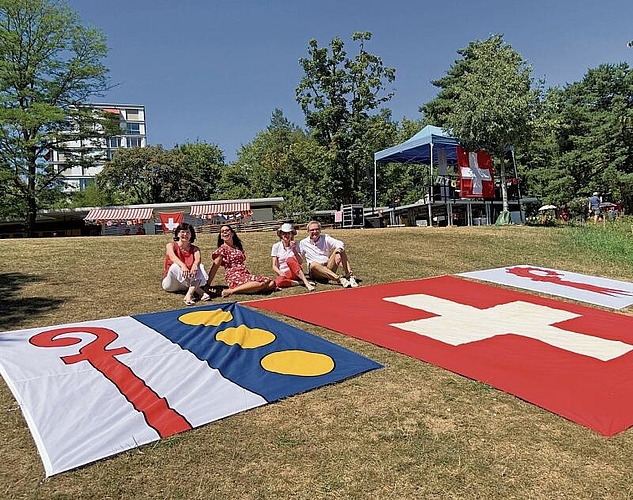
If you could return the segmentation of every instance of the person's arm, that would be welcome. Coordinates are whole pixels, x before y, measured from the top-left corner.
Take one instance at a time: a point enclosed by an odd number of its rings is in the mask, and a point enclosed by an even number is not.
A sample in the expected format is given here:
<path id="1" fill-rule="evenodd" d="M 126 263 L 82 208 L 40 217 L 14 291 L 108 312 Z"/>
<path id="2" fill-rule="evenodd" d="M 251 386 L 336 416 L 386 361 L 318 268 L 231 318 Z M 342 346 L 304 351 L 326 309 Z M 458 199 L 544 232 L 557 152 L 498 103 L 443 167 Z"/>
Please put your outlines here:
<path id="1" fill-rule="evenodd" d="M 282 273 L 279 267 L 279 253 L 278 249 L 279 245 L 279 242 L 278 242 L 274 244 L 273 245 L 271 249 L 272 265 L 272 269 L 278 276 L 282 276 Z"/>
<path id="2" fill-rule="evenodd" d="M 279 276 L 283 276 L 283 274 L 280 269 L 279 266 L 279 259 L 277 256 L 273 256 L 272 259 L 272 268 L 275 273 Z"/>
<path id="3" fill-rule="evenodd" d="M 300 266 L 301 265 L 303 264 L 303 259 L 301 255 L 301 248 L 299 243 L 296 243 L 293 239 L 290 244 L 295 258 Z"/>
<path id="4" fill-rule="evenodd" d="M 330 251 L 339 248 L 345 251 L 345 247 L 343 242 L 330 236 L 330 235 L 326 234 L 325 236 L 326 246 L 329 252 Z"/>
<path id="5" fill-rule="evenodd" d="M 189 274 L 190 278 L 195 278 L 196 275 L 198 270 L 201 259 L 201 252 L 199 247 L 195 246 L 194 249 L 194 261 L 189 271 Z"/>
<path id="6" fill-rule="evenodd" d="M 298 254 L 302 257 L 300 258 L 305 259 L 305 248 L 301 243 L 301 241 L 297 241 L 299 242 L 296 242 L 296 247 Z"/>
<path id="7" fill-rule="evenodd" d="M 176 255 L 173 248 L 174 244 L 171 242 L 166 245 L 166 253 L 171 262 L 179 266 L 183 274 L 183 275 L 187 276 L 189 274 L 189 270 L 184 262 L 181 261 Z"/>
<path id="8" fill-rule="evenodd" d="M 222 264 L 222 260 L 223 258 L 221 254 L 220 254 L 213 258 L 212 261 L 213 263 L 210 270 L 209 271 L 209 277 L 206 284 L 210 285 L 214 278 L 219 268 Z"/>

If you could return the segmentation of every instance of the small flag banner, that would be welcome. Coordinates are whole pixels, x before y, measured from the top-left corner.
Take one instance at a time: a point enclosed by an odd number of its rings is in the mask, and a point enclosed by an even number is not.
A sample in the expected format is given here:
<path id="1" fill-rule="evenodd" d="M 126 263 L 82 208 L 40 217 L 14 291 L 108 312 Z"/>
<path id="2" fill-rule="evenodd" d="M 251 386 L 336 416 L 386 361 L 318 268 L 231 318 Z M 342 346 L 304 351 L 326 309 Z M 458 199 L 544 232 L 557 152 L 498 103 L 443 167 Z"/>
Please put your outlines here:
<path id="1" fill-rule="evenodd" d="M 167 213 L 163 212 L 158 213 L 161 222 L 163 233 L 171 233 L 183 222 L 184 218 L 184 212 L 180 211 L 180 212 Z"/>
<path id="2" fill-rule="evenodd" d="M 277 312 L 397 351 L 491 385 L 594 430 L 602 435 L 611 436 L 633 425 L 633 317 L 570 303 L 539 297 L 450 276 L 434 278 L 248 302 L 250 306 Z"/>
<path id="3" fill-rule="evenodd" d="M 46 475 L 50 476 L 135 447 L 170 436 L 233 414 L 378 368 L 380 364 L 325 340 L 252 310 L 230 303 L 172 311 L 0 333 L 0 371 L 22 410 L 43 461 Z"/>

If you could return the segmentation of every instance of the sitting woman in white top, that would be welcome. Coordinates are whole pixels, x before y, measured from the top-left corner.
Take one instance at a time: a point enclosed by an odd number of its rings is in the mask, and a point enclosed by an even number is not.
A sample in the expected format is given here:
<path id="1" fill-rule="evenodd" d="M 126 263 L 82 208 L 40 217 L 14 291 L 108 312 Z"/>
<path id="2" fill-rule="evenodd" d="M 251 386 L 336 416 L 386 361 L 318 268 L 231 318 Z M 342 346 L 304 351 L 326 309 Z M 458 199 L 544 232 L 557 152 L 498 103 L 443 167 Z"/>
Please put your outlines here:
<path id="1" fill-rule="evenodd" d="M 296 234 L 296 228 L 290 223 L 285 223 L 277 230 L 277 234 L 280 240 L 272 246 L 271 254 L 272 258 L 272 269 L 277 275 L 275 281 L 277 288 L 284 288 L 302 284 L 306 287 L 308 291 L 315 291 L 315 286 L 307 280 L 301 266 L 303 261 L 298 246 L 293 239 Z"/>
<path id="2" fill-rule="evenodd" d="M 314 280 L 326 283 L 330 281 L 336 282 L 347 288 L 359 286 L 352 272 L 350 263 L 345 251 L 343 242 L 332 237 L 326 234 L 321 234 L 321 224 L 316 221 L 310 221 L 307 227 L 308 237 L 304 238 L 300 243 L 300 252 L 306 261 L 308 266 L 308 276 Z M 340 277 L 336 272 L 339 265 L 342 267 L 344 275 Z"/>
<path id="3" fill-rule="evenodd" d="M 193 305 L 195 301 L 195 293 L 199 294 L 201 301 L 208 301 L 211 296 L 202 289 L 207 283 L 208 275 L 201 261 L 201 253 L 199 247 L 192 245 L 196 238 L 195 229 L 189 223 L 181 223 L 174 231 L 173 242 L 167 242 L 164 263 L 164 275 L 161 287 L 166 291 L 171 292 L 186 291 L 184 302 L 188 305 Z"/>

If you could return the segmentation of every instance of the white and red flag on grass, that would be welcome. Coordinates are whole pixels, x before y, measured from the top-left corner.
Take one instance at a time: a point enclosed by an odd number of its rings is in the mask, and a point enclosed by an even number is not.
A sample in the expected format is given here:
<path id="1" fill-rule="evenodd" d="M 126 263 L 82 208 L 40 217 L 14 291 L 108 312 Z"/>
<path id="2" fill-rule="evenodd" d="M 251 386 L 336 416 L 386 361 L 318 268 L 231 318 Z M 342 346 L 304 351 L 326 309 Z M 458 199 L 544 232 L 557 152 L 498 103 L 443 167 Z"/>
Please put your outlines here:
<path id="1" fill-rule="evenodd" d="M 197 308 L 0 333 L 0 371 L 20 406 L 34 438 L 48 476 L 190 429 L 221 418 L 380 367 L 378 363 L 308 333 L 236 304 L 220 304 Z"/>
<path id="2" fill-rule="evenodd" d="M 535 296 L 450 276 L 418 280 L 251 302 L 247 305 L 280 313 L 406 354 L 491 385 L 590 428 L 603 435 L 611 436 L 633 425 L 633 317 L 607 311 Z"/>
<path id="3" fill-rule="evenodd" d="M 499 268 L 462 273 L 459 276 L 491 282 L 572 299 L 614 309 L 621 309 L 633 304 L 633 283 L 559 270 L 527 265 L 517 265 Z"/>

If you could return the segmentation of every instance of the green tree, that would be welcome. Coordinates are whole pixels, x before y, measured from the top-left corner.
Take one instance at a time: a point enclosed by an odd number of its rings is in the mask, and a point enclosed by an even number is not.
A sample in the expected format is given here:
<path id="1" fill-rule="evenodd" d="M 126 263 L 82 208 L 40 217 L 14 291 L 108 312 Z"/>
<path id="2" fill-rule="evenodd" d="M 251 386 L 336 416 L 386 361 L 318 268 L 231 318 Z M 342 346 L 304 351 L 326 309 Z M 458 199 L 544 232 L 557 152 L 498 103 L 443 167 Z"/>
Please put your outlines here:
<path id="1" fill-rule="evenodd" d="M 150 146 L 143 148 L 118 149 L 112 160 L 106 163 L 103 169 L 95 178 L 99 190 L 103 191 L 120 203 L 129 204 L 145 204 L 179 200 L 165 199 L 176 188 L 179 171 L 171 163 L 166 151 L 160 146 Z"/>
<path id="2" fill-rule="evenodd" d="M 562 89 L 554 89 L 546 96 L 547 112 L 545 117 L 551 125 L 550 133 L 555 147 L 549 168 L 541 168 L 535 176 L 544 186 L 543 190 L 548 200 L 558 204 L 565 203 L 577 196 L 587 197 L 595 190 L 616 200 L 623 200 L 629 208 L 633 205 L 633 70 L 625 63 L 615 65 L 604 64 L 589 70 L 580 82 L 571 83 Z"/>
<path id="3" fill-rule="evenodd" d="M 151 146 L 143 148 L 123 148 L 118 150 L 111 161 L 106 163 L 103 169 L 96 177 L 97 187 L 121 203 L 140 204 L 211 200 L 217 192 L 224 163 L 224 154 L 214 145 L 198 142 L 180 145 L 171 150 L 165 150 L 160 146 Z"/>
<path id="4" fill-rule="evenodd" d="M 113 195 L 99 188 L 98 184 L 95 182 L 90 182 L 83 190 L 72 192 L 70 205 L 72 208 L 89 207 L 110 206 L 116 204 L 117 202 Z"/>
<path id="5" fill-rule="evenodd" d="M 221 149 L 216 145 L 198 141 L 194 143 L 188 143 L 176 146 L 172 151 L 176 161 L 180 164 L 183 169 L 188 170 L 195 180 L 195 184 L 192 187 L 188 195 L 191 200 L 208 200 L 216 198 L 219 193 L 221 176 L 225 165 L 225 158 Z"/>
<path id="6" fill-rule="evenodd" d="M 281 110 L 275 109 L 271 117 L 269 127 L 258 133 L 251 143 L 242 146 L 238 154 L 238 160 L 224 170 L 222 184 L 224 197 L 232 198 L 249 197 L 284 197 L 284 203 L 277 208 L 277 216 L 302 218 L 300 214 L 310 213 L 316 209 L 331 207 L 333 200 L 327 187 L 325 172 L 321 158 L 326 156 L 325 150 L 318 145 L 314 139 L 286 118 Z"/>
<path id="7" fill-rule="evenodd" d="M 62 150 L 67 142 L 105 134 L 110 122 L 102 113 L 97 113 L 82 105 L 91 97 L 107 89 L 107 69 L 100 61 L 108 54 L 104 35 L 96 29 L 83 27 L 77 15 L 70 10 L 65 3 L 54 0 L 0 0 L 0 176 L 6 183 L 3 199 L 5 210 L 24 218 L 27 236 L 32 236 L 38 210 L 55 200 L 63 187 L 60 177 L 63 172 L 53 169 L 46 160 L 52 149 Z M 89 155 L 79 155 L 75 160 L 79 163 L 91 161 Z"/>
<path id="8" fill-rule="evenodd" d="M 527 143 L 530 135 L 532 120 L 539 93 L 531 87 L 531 68 L 511 46 L 504 42 L 502 35 L 493 35 L 486 40 L 471 42 L 466 48 L 457 51 L 463 57 L 455 61 L 444 77 L 431 83 L 441 89 L 435 99 L 421 107 L 425 117 L 437 125 L 452 131 L 453 135 L 469 149 L 485 150 L 491 153 L 499 166 L 503 199 L 503 211 L 508 212 L 505 168 L 508 148 L 519 148 Z"/>
<path id="9" fill-rule="evenodd" d="M 331 41 L 329 47 L 320 47 L 315 39 L 309 40 L 308 57 L 299 60 L 304 73 L 296 90 L 296 97 L 306 117 L 306 122 L 318 144 L 327 150 L 328 161 L 323 162 L 327 170 L 322 173 L 329 179 L 329 184 L 335 204 L 355 202 L 368 202 L 372 199 L 373 177 L 373 153 L 384 145 L 375 142 L 375 112 L 381 104 L 391 99 L 393 93 L 385 92 L 385 86 L 395 79 L 395 70 L 384 66 L 381 58 L 366 51 L 364 46 L 373 36 L 368 32 L 357 32 L 352 35 L 352 40 L 359 43 L 359 50 L 353 58 L 348 57 L 342 40 L 337 37 Z"/>
<path id="10" fill-rule="evenodd" d="M 543 92 L 535 109 L 532 132 L 529 142 L 526 147 L 517 153 L 516 158 L 521 184 L 522 193 L 538 197 L 546 203 L 558 204 L 556 200 L 548 199 L 546 193 L 547 185 L 558 175 L 558 171 L 554 169 L 553 162 L 556 155 L 557 147 L 554 135 L 554 130 L 556 126 L 558 109 L 555 103 L 556 99 L 551 96 L 558 92 L 557 87 Z"/>

